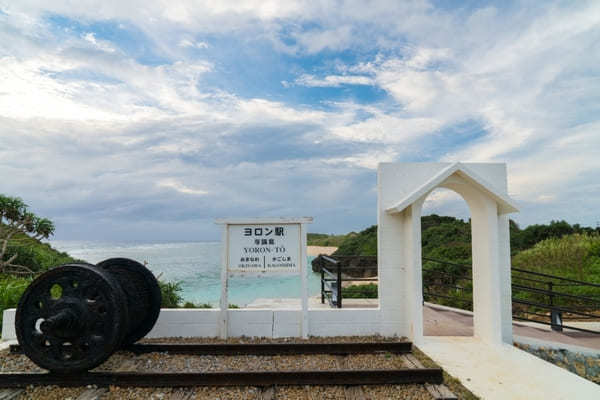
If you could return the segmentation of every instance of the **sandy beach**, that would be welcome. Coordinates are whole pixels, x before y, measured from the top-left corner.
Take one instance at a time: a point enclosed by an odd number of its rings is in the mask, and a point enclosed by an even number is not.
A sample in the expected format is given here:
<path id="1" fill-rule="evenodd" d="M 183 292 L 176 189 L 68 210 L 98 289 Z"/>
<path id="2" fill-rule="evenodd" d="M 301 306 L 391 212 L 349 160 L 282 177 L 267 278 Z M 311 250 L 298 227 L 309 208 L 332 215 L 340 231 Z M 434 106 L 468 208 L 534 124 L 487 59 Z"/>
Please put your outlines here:
<path id="1" fill-rule="evenodd" d="M 307 254 L 310 256 L 317 256 L 321 254 L 330 255 L 338 249 L 338 247 L 330 246 L 307 246 Z"/>

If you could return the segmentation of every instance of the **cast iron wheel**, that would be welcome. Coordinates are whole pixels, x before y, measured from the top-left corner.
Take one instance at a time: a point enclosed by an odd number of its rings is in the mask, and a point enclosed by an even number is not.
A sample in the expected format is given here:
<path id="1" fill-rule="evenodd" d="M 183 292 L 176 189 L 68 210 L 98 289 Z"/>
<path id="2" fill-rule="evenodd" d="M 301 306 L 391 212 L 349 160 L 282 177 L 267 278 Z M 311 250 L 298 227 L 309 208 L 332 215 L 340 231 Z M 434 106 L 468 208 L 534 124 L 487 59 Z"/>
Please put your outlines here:
<path id="1" fill-rule="evenodd" d="M 128 314 L 124 295 L 118 283 L 108 274 L 93 265 L 82 264 L 67 264 L 48 271 L 33 281 L 25 291 L 19 302 L 15 318 L 16 335 L 24 353 L 37 365 L 56 373 L 72 373 L 90 370 L 104 362 L 121 344 L 128 327 Z"/>
<path id="2" fill-rule="evenodd" d="M 130 318 L 129 325 L 129 329 L 125 336 L 123 343 L 125 345 L 134 343 L 148 334 L 153 327 L 159 316 L 162 298 L 159 285 L 155 277 L 151 271 L 139 262 L 125 258 L 111 258 L 98 263 L 97 266 L 108 272 L 117 280 L 126 296 Z"/>

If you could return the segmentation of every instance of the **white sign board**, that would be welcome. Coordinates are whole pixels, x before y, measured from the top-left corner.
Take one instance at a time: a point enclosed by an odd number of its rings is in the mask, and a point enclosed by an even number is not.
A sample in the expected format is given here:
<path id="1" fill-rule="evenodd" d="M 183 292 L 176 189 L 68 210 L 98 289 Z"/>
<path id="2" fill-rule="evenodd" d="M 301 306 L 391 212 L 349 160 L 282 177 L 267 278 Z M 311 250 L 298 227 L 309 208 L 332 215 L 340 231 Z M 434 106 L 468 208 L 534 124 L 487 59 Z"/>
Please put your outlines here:
<path id="1" fill-rule="evenodd" d="M 221 282 L 220 317 L 220 329 L 222 338 L 227 338 L 228 333 L 228 278 L 230 274 L 254 274 L 279 273 L 283 272 L 299 274 L 302 286 L 301 303 L 302 312 L 301 333 L 303 338 L 308 338 L 308 279 L 306 231 L 306 224 L 312 222 L 312 218 L 308 217 L 301 218 L 265 218 L 243 219 L 224 219 L 215 221 L 223 225 Z"/>
<path id="2" fill-rule="evenodd" d="M 228 225 L 228 273 L 261 273 L 278 272 L 299 273 L 301 247 L 300 224 L 276 224 L 272 225 L 258 224 L 250 224 L 246 225 Z"/>

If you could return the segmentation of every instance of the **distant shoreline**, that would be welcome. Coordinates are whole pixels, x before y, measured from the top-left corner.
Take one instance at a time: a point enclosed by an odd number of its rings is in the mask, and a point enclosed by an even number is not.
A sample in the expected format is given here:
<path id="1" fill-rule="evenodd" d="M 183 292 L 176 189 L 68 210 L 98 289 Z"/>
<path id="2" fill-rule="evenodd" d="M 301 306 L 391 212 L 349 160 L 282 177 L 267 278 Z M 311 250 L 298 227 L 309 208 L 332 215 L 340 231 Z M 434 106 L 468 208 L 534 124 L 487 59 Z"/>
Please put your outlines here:
<path id="1" fill-rule="evenodd" d="M 307 255 L 310 256 L 317 256 L 321 254 L 330 255 L 338 249 L 338 247 L 332 246 L 307 246 Z"/>

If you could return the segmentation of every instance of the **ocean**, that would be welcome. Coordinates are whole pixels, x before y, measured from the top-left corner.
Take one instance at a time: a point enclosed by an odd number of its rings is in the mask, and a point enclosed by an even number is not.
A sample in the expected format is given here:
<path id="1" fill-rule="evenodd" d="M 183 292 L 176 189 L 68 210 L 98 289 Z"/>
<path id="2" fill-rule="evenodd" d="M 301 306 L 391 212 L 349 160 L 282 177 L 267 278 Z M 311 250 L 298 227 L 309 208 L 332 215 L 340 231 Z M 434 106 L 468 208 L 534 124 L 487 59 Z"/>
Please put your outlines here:
<path id="1" fill-rule="evenodd" d="M 134 259 L 142 263 L 147 262 L 147 266 L 160 280 L 180 282 L 183 290 L 182 294 L 183 300 L 197 303 L 209 303 L 215 307 L 218 306 L 221 292 L 220 271 L 221 242 L 136 243 L 114 243 L 83 241 L 64 241 L 56 240 L 49 243 L 55 248 L 68 253 L 73 257 L 93 264 L 108 258 L 123 257 Z M 282 275 L 262 277 L 232 277 L 229 281 L 229 303 L 242 307 L 259 298 L 285 298 L 300 297 L 301 284 L 299 275 Z M 309 256 L 309 296 L 320 294 L 320 275 L 310 270 L 310 262 L 315 257 Z"/>

